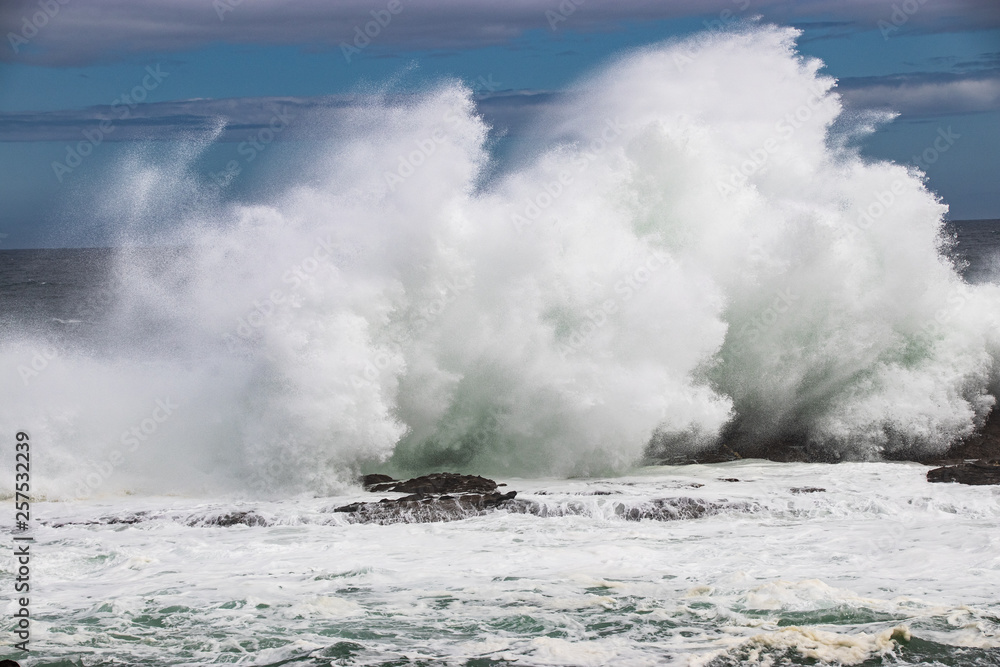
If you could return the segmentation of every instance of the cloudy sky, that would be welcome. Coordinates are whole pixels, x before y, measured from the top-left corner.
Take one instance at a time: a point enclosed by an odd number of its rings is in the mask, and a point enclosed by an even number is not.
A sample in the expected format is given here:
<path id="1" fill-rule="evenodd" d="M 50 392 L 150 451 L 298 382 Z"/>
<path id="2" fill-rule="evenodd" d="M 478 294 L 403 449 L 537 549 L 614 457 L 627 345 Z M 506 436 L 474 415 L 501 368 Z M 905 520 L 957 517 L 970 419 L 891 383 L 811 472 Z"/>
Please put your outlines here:
<path id="1" fill-rule="evenodd" d="M 86 211 L 80 210 L 80 190 L 94 188 L 138 153 L 196 142 L 211 143 L 198 167 L 210 181 L 246 142 L 277 128 L 275 147 L 242 174 L 229 192 L 233 198 L 251 199 L 265 163 L 289 165 L 290 146 L 316 138 L 315 112 L 350 108 L 375 89 L 405 95 L 443 78 L 460 78 L 475 91 L 482 114 L 507 139 L 523 134 L 541 109 L 561 103 L 563 90 L 594 67 L 623 50 L 750 20 L 799 27 L 801 53 L 823 59 L 849 109 L 890 109 L 900 115 L 865 141 L 863 152 L 870 157 L 920 165 L 928 174 L 929 184 L 950 206 L 952 219 L 1000 218 L 1000 1 L 991 0 L 509 0 L 115 0 L 3 0 L 0 17 L 0 248 L 86 244 Z M 950 137 L 944 152 L 924 154 L 940 136 Z"/>

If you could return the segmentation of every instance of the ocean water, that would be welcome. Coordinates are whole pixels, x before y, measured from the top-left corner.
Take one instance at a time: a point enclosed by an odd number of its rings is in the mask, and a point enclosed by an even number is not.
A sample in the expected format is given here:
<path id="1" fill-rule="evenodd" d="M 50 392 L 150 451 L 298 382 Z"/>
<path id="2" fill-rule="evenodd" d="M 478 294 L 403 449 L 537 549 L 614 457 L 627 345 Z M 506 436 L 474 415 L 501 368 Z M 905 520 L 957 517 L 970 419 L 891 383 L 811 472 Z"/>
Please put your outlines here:
<path id="1" fill-rule="evenodd" d="M 928 484 L 925 466 L 913 463 L 781 464 L 755 460 L 717 465 L 645 468 L 610 480 L 507 479 L 521 497 L 542 503 L 551 517 L 498 512 L 447 523 L 352 525 L 331 508 L 369 496 L 360 491 L 333 497 L 259 501 L 148 495 L 37 504 L 33 570 L 33 657 L 22 665 L 157 665 L 236 664 L 259 665 L 809 665 L 1000 665 L 1000 531 L 1000 492 L 994 487 Z M 715 515 L 669 521 L 627 521 L 616 507 L 638 508 L 655 498 L 694 498 L 729 506 Z M 250 512 L 266 525 L 206 526 L 232 512 Z M 0 654 L 17 657 L 8 646 Z"/>
<path id="2" fill-rule="evenodd" d="M 853 146 L 888 114 L 846 112 L 822 64 L 797 55 L 794 30 L 756 26 L 628 53 L 576 85 L 567 108 L 539 118 L 529 143 L 499 167 L 490 151 L 495 137 L 477 113 L 471 90 L 449 81 L 409 97 L 372 92 L 369 107 L 337 125 L 315 118 L 332 137 L 301 162 L 298 185 L 244 202 L 227 201 L 196 169 L 210 136 L 163 161 L 138 152 L 105 181 L 89 205 L 96 223 L 112 229 L 117 249 L 0 251 L 0 430 L 30 432 L 32 445 L 32 655 L 0 647 L 23 665 L 319 665 L 1000 664 L 1000 492 L 993 488 L 927 484 L 925 466 L 891 460 L 942 452 L 983 424 L 1000 390 L 1000 227 L 996 221 L 946 223 L 947 209 L 913 167 L 864 160 Z M 437 469 L 491 475 L 543 509 L 534 514 L 494 512 L 446 523 L 357 525 L 331 509 L 363 498 L 358 473 L 419 474 Z M 839 464 L 781 464 L 752 460 L 716 465 L 650 466 L 723 444 L 739 450 L 786 442 Z M 632 521 L 629 514 L 657 503 L 712 508 L 703 515 Z M 0 491 L 13 495 L 13 454 L 0 460 Z M 13 594 L 14 562 L 0 559 L 0 588 Z M 242 513 L 243 524 L 220 526 L 216 519 Z"/>

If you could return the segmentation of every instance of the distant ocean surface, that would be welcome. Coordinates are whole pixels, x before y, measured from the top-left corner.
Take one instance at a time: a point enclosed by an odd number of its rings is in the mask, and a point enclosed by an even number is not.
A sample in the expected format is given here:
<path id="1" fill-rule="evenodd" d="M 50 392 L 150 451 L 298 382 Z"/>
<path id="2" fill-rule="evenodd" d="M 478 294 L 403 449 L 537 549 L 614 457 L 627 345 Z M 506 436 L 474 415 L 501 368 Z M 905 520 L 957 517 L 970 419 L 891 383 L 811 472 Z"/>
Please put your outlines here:
<path id="1" fill-rule="evenodd" d="M 556 110 L 543 110 L 523 155 L 494 169 L 490 137 L 471 90 L 447 81 L 400 100 L 376 97 L 293 169 L 296 187 L 231 202 L 198 170 L 204 145 L 179 147 L 169 158 L 136 156 L 101 182 L 91 208 L 124 250 L 0 250 L 0 473 L 0 491 L 14 522 L 14 433 L 30 433 L 31 654 L 13 647 L 17 562 L 0 558 L 0 590 L 6 591 L 1 655 L 27 667 L 207 665 L 397 667 L 907 665 L 1000 666 L 1000 487 L 929 483 L 916 457 L 939 454 L 982 427 L 1000 391 L 1000 221 L 957 222 L 940 228 L 948 209 L 916 170 L 859 156 L 856 139 L 889 116 L 848 113 L 817 61 L 797 56 L 795 30 L 755 25 L 631 53 L 595 74 Z M 436 470 L 490 476 L 522 503 L 441 522 L 358 523 L 342 506 L 383 496 L 361 490 L 361 473 L 413 476 Z M 752 457 L 756 445 L 804 447 L 818 463 L 775 463 Z M 727 464 L 665 465 L 723 445 L 747 456 Z"/>

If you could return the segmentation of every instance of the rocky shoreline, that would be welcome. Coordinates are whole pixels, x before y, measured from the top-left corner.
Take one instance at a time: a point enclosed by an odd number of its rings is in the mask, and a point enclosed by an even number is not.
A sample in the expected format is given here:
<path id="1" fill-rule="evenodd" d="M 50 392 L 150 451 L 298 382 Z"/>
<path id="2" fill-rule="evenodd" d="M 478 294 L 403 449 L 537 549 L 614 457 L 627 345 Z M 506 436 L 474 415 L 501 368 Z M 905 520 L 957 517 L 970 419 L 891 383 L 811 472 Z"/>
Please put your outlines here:
<path id="1" fill-rule="evenodd" d="M 365 475 L 361 480 L 364 490 L 374 493 L 404 493 L 409 495 L 396 498 L 385 498 L 370 502 L 357 502 L 335 508 L 331 511 L 345 514 L 350 522 L 383 524 L 449 521 L 480 515 L 490 510 L 502 508 L 516 497 L 517 491 L 502 493 L 497 490 L 500 485 L 494 481 L 483 477 L 450 473 L 435 473 L 402 481 L 380 474 Z"/>
<path id="2" fill-rule="evenodd" d="M 408 493 L 404 496 L 352 503 L 330 510 L 343 515 L 351 523 L 387 524 L 456 521 L 497 511 L 546 517 L 587 514 L 587 509 L 582 503 L 568 503 L 557 506 L 545 505 L 536 501 L 518 498 L 516 491 L 500 492 L 499 487 L 504 485 L 483 477 L 450 473 L 436 473 L 401 481 L 382 475 L 365 475 L 361 481 L 366 491 L 374 493 Z M 666 498 L 656 498 L 633 504 L 618 502 L 611 506 L 616 517 L 631 521 L 647 519 L 662 521 L 700 518 L 729 510 L 752 511 L 757 507 L 751 504 L 722 501 L 716 502 L 682 496 Z"/>
<path id="3" fill-rule="evenodd" d="M 408 494 L 400 497 L 358 502 L 338 507 L 332 511 L 345 515 L 350 522 L 385 524 L 405 522 L 451 521 L 484 514 L 496 510 L 543 515 L 550 511 L 535 501 L 519 499 L 516 491 L 501 492 L 498 487 L 504 486 L 484 477 L 451 473 L 436 473 L 402 481 L 380 474 L 365 475 L 361 480 L 363 488 L 368 492 Z M 915 459 L 920 463 L 936 467 L 926 473 L 928 482 L 979 485 L 1000 485 L 1000 418 L 994 410 L 980 433 L 952 447 L 942 455 Z M 743 447 L 722 445 L 713 450 L 680 460 L 658 459 L 657 463 L 686 464 L 720 463 L 747 458 L 762 458 L 779 462 L 814 462 L 824 460 L 791 441 L 776 441 L 766 445 Z M 714 503 L 685 497 L 653 499 L 639 506 L 615 505 L 615 513 L 626 520 L 696 518 L 728 509 L 753 509 L 733 507 L 731 503 Z M 792 492 L 818 492 L 824 490 L 810 487 Z M 565 511 L 572 514 L 573 508 L 568 506 Z"/>
<path id="4" fill-rule="evenodd" d="M 939 457 L 931 457 L 917 462 L 938 466 L 927 473 L 927 481 L 937 483 L 958 483 L 970 485 L 991 485 L 1000 484 L 1000 409 L 994 408 L 981 431 L 968 439 L 951 447 L 945 454 Z"/>
<path id="5" fill-rule="evenodd" d="M 918 461 L 920 462 L 937 465 L 946 465 L 962 463 L 974 459 L 987 461 L 994 460 L 1000 460 L 1000 408 L 995 408 L 987 419 L 982 430 L 966 440 L 953 446 L 941 456 Z"/>
<path id="6" fill-rule="evenodd" d="M 993 461 L 976 460 L 971 462 L 935 468 L 927 473 L 928 482 L 949 483 L 958 483 L 970 485 L 1000 485 L 1000 463 Z"/>
<path id="7" fill-rule="evenodd" d="M 943 456 L 920 462 L 940 466 L 927 472 L 928 482 L 947 483 L 958 483 L 972 485 L 993 485 L 1000 484 L 1000 409 L 994 408 L 981 431 L 969 439 L 950 448 Z"/>
<path id="8" fill-rule="evenodd" d="M 1000 484 L 1000 409 L 995 409 L 989 416 L 981 430 L 966 440 L 955 444 L 942 454 L 931 456 L 897 460 L 909 460 L 936 467 L 926 475 L 929 482 L 954 482 L 973 485 Z M 794 439 L 778 439 L 767 443 L 739 444 L 723 444 L 711 450 L 681 459 L 657 459 L 656 463 L 679 464 L 705 464 L 726 462 L 748 458 L 760 458 L 777 462 L 837 462 L 812 451 Z"/>

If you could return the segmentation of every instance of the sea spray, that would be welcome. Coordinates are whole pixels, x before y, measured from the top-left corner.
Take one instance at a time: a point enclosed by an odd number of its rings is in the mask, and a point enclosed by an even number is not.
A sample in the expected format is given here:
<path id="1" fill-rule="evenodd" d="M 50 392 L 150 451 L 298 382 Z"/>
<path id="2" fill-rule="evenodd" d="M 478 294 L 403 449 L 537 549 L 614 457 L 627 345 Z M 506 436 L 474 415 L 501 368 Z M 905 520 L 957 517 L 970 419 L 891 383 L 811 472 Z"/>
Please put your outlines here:
<path id="1" fill-rule="evenodd" d="M 0 372 L 20 390 L 0 408 L 0 423 L 32 425 L 32 438 L 49 448 L 39 461 L 39 485 L 52 496 L 77 494 L 92 462 L 107 461 L 123 434 L 147 416 L 157 397 L 174 396 L 179 406 L 142 445 L 124 455 L 93 493 L 231 490 L 254 494 L 330 493 L 347 485 L 365 467 L 421 472 L 436 468 L 498 474 L 590 475 L 626 469 L 649 455 L 678 457 L 724 442 L 738 448 L 779 441 L 806 445 L 828 458 L 873 458 L 940 451 L 971 432 L 993 406 L 997 377 L 999 287 L 964 283 L 942 251 L 944 207 L 913 168 L 862 159 L 847 146 L 836 82 L 795 52 L 796 30 L 759 26 L 699 37 L 694 58 L 687 42 L 658 45 L 625 55 L 571 90 L 563 108 L 537 121 L 531 158 L 492 172 L 488 126 L 478 115 L 470 90 L 449 81 L 406 99 L 378 96 L 337 116 L 336 143 L 301 163 L 300 185 L 252 204 L 224 204 L 210 183 L 200 187 L 193 167 L 203 144 L 162 166 L 134 161 L 117 182 L 106 184 L 104 208 L 130 212 L 119 221 L 123 245 L 158 242 L 170 252 L 121 250 L 103 345 L 67 347 L 23 389 L 16 370 L 39 344 L 10 338 L 0 348 Z"/>

